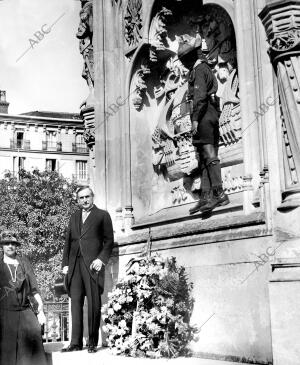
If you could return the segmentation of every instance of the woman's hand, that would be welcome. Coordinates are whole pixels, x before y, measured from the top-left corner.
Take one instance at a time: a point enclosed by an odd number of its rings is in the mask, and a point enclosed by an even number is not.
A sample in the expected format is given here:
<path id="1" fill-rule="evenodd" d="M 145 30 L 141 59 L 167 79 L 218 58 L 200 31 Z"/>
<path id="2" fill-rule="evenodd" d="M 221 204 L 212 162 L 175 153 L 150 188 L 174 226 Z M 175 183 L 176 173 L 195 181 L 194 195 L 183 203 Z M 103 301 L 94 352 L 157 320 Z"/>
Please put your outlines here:
<path id="1" fill-rule="evenodd" d="M 40 295 L 41 294 L 36 293 L 34 296 L 34 297 L 38 304 L 38 313 L 43 312 L 43 304 L 42 299 Z"/>
<path id="2" fill-rule="evenodd" d="M 46 323 L 46 319 L 45 315 L 43 311 L 42 311 L 38 313 L 37 317 L 38 321 L 41 326 L 45 324 Z"/>

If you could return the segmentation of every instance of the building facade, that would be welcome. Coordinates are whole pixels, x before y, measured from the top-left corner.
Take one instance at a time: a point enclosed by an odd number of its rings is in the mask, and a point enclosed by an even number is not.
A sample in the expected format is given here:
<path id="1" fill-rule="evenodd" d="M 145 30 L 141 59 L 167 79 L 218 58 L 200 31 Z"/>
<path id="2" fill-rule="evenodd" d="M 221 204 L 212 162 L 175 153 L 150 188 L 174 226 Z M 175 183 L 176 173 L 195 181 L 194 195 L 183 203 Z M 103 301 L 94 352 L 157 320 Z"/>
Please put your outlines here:
<path id="1" fill-rule="evenodd" d="M 142 252 L 147 241 L 152 240 L 152 250 L 167 256 L 175 256 L 188 270 L 194 286 L 195 307 L 192 321 L 201 326 L 200 340 L 191 347 L 200 356 L 260 364 L 296 364 L 300 362 L 299 342 L 300 330 L 300 144 L 299 114 L 300 62 L 300 0 L 294 0 L 124 0 L 82 1 L 78 36 L 84 61 L 84 75 L 90 88 L 90 94 L 81 112 L 85 121 L 85 136 L 92 150 L 92 183 L 96 192 L 96 203 L 112 213 L 116 233 L 116 246 L 107 273 L 108 291 L 124 272 L 127 261 Z M 207 220 L 199 214 L 189 216 L 189 209 L 198 197 L 193 193 L 199 188 L 200 178 L 192 173 L 199 160 L 191 141 L 191 122 L 185 107 L 185 98 L 187 72 L 178 58 L 179 42 L 191 41 L 200 36 L 207 50 L 209 62 L 218 80 L 218 93 L 221 103 L 219 155 L 221 159 L 223 182 L 231 202 L 229 206 L 217 208 Z"/>
<path id="2" fill-rule="evenodd" d="M 32 170 L 36 168 L 42 171 L 46 170 L 59 172 L 66 178 L 80 185 L 85 185 L 89 183 L 89 165 L 88 150 L 85 142 L 83 136 L 84 131 L 82 119 L 78 114 L 66 113 L 42 112 L 31 112 L 18 115 L 12 115 L 7 113 L 8 103 L 6 102 L 5 92 L 1 91 L 1 97 L 2 109 L 0 115 L 0 174 L 2 178 L 6 171 L 10 171 L 17 175 L 20 169 Z"/>

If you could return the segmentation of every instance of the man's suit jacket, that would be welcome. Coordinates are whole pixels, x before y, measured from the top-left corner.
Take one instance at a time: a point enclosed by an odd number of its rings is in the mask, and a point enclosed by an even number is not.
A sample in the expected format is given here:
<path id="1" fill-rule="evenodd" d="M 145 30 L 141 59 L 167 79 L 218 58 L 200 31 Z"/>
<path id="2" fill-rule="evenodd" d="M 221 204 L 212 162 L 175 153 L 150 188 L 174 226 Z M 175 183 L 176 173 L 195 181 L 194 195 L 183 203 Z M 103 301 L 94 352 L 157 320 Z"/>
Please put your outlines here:
<path id="1" fill-rule="evenodd" d="M 68 292 L 69 288 L 71 282 L 76 260 L 79 250 L 80 250 L 85 264 L 89 271 L 92 278 L 96 281 L 103 291 L 104 285 L 104 280 L 105 266 L 108 262 L 114 243 L 112 222 L 109 214 L 107 211 L 99 209 L 94 205 L 92 208 L 90 213 L 83 224 L 81 223 L 82 217 L 82 211 L 81 209 L 77 211 L 71 216 L 65 239 L 65 244 L 63 254 L 62 267 L 69 266 L 66 284 Z M 90 270 L 90 265 L 96 258 L 100 259 L 104 265 L 102 267 L 99 273 L 94 270 Z"/>

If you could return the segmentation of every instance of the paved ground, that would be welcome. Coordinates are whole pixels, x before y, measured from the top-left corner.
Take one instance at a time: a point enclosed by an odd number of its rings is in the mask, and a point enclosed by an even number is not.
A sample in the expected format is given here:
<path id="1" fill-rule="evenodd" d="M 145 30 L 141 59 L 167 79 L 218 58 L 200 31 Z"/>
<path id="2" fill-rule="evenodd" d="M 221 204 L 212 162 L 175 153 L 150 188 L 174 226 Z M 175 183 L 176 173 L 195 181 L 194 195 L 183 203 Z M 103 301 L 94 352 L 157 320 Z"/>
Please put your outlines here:
<path id="1" fill-rule="evenodd" d="M 120 365 L 142 365 L 146 364 L 153 365 L 237 365 L 237 363 L 229 362 L 225 361 L 209 360 L 197 358 L 187 358 L 165 359 L 155 359 L 135 358 L 119 356 L 113 356 L 108 349 L 99 349 L 97 353 L 93 354 L 89 354 L 86 350 L 69 353 L 62 353 L 59 351 L 63 345 L 59 344 L 57 346 L 48 350 L 46 344 L 46 351 L 54 351 L 48 354 L 49 358 L 49 365 Z"/>

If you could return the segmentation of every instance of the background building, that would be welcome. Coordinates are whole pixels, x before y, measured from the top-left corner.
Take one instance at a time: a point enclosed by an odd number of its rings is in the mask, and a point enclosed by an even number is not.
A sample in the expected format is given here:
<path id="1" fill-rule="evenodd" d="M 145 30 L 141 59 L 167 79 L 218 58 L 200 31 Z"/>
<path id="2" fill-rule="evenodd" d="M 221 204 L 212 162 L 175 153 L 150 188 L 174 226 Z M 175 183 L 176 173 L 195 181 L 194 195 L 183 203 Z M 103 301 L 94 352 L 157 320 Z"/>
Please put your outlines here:
<path id="1" fill-rule="evenodd" d="M 5 171 L 9 170 L 17 174 L 20 169 L 30 170 L 36 168 L 43 170 L 57 171 L 67 178 L 79 184 L 89 184 L 89 163 L 87 147 L 83 138 L 84 129 L 82 120 L 78 114 L 35 111 L 26 113 L 19 115 L 8 115 L 8 104 L 5 91 L 1 91 L 0 110 L 0 174 L 2 178 Z"/>

